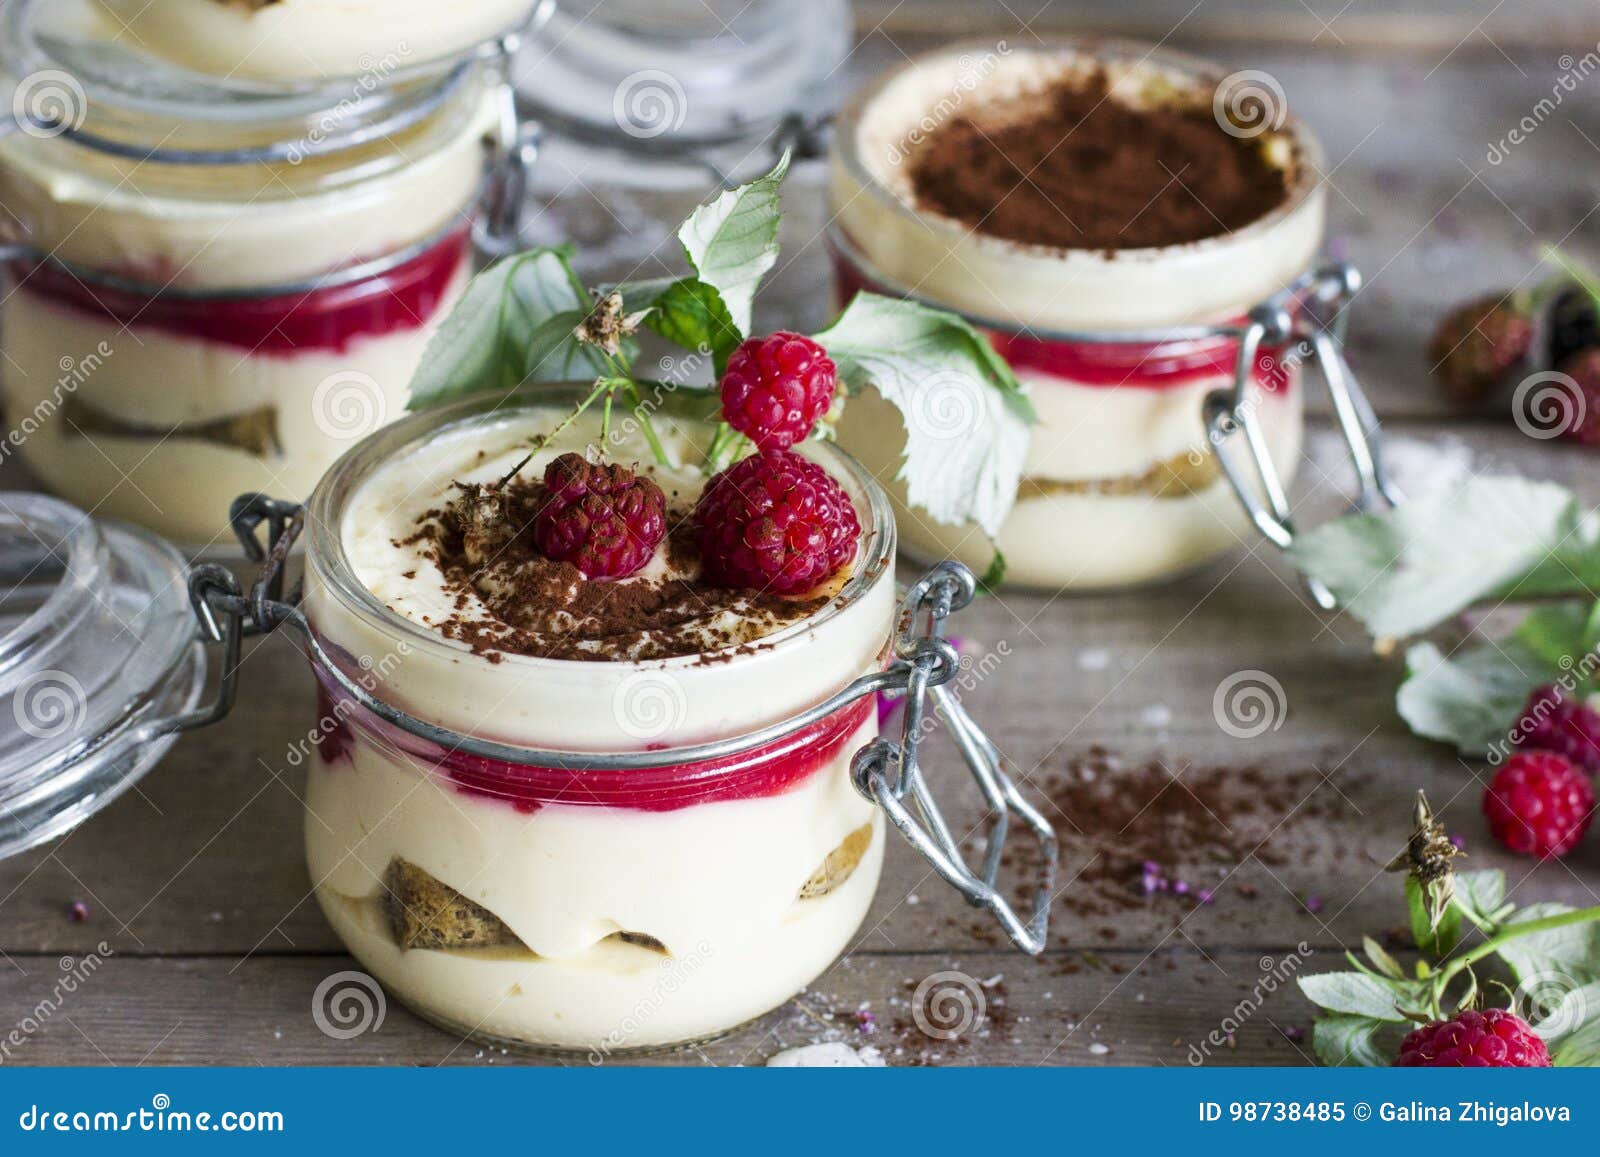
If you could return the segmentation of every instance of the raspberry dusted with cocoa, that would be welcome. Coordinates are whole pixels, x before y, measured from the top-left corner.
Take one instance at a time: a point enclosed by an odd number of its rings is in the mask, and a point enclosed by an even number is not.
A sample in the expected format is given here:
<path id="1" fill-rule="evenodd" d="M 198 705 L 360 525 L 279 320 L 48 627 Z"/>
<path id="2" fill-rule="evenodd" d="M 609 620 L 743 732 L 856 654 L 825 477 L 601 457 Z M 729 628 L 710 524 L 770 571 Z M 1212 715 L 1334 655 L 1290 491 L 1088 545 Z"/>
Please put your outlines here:
<path id="1" fill-rule="evenodd" d="M 830 408 L 837 383 L 836 366 L 819 343 L 796 333 L 780 331 L 763 338 L 748 338 L 731 354 L 720 387 L 724 420 L 763 450 L 784 450 L 807 437 L 819 418 Z"/>
<path id="2" fill-rule="evenodd" d="M 553 560 L 572 563 L 588 579 L 622 578 L 638 570 L 650 559 L 665 533 L 665 497 L 655 482 L 620 465 L 588 462 L 578 453 L 565 453 L 550 463 L 545 472 L 546 499 L 534 522 L 534 541 L 540 551 Z"/>
<path id="3" fill-rule="evenodd" d="M 833 576 L 854 557 L 860 527 L 853 504 L 842 488 L 821 466 L 791 451 L 774 451 L 749 456 L 713 477 L 694 508 L 693 523 L 706 580 L 721 586 L 793 595 L 808 593 Z"/>
<path id="4" fill-rule="evenodd" d="M 1437 325 L 1426 350 L 1434 374 L 1447 394 L 1461 402 L 1481 401 L 1508 380 L 1526 361 L 1534 340 L 1534 323 L 1527 313 L 1507 296 L 1493 294 L 1464 303 L 1450 310 Z"/>
<path id="5" fill-rule="evenodd" d="M 1519 748 L 1557 752 L 1591 775 L 1600 775 L 1600 714 L 1583 703 L 1568 698 L 1557 685 L 1545 685 L 1532 691 L 1514 731 Z"/>
<path id="6" fill-rule="evenodd" d="M 1490 1009 L 1484 1011 L 1468 1010 L 1450 1019 L 1425 1025 L 1414 1030 L 1404 1038 L 1394 1064 L 1398 1067 L 1551 1067 L 1551 1059 L 1546 1044 L 1523 1019 L 1508 1010 Z"/>
<path id="7" fill-rule="evenodd" d="M 1564 756 L 1550 751 L 1523 750 L 1511 756 L 1493 778 L 1483 798 L 1483 809 L 1491 832 L 1498 841 L 1514 852 L 1539 858 L 1562 857 L 1578 845 L 1590 825 L 1596 801 L 1589 777 Z"/>

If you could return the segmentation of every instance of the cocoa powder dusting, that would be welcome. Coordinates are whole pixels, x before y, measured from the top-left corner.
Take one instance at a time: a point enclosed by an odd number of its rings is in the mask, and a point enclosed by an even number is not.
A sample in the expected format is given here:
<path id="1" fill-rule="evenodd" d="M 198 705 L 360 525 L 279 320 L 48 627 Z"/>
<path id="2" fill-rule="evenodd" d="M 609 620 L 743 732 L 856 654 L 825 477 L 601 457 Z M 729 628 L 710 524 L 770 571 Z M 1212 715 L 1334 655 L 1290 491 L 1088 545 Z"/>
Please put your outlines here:
<path id="1" fill-rule="evenodd" d="M 712 663 L 720 652 L 812 614 L 828 602 L 828 597 L 793 599 L 714 587 L 699 580 L 698 556 L 684 507 L 669 511 L 664 573 L 657 577 L 643 574 L 616 581 L 590 581 L 573 564 L 544 557 L 534 544 L 533 522 L 545 500 L 544 482 L 517 477 L 502 487 L 458 483 L 459 498 L 445 507 L 427 512 L 406 544 L 437 564 L 453 597 L 454 614 L 434 626 L 442 634 L 497 662 L 503 654 L 586 661 L 647 660 L 702 653 Z M 736 626 L 718 625 L 719 616 Z"/>
<path id="2" fill-rule="evenodd" d="M 911 182 L 919 206 L 957 219 L 983 233 L 1028 244 L 1107 251 L 1187 243 L 1231 232 L 1255 221 L 1286 202 L 1290 177 L 1263 155 L 1263 138 L 1235 137 L 1218 126 L 1209 101 L 1137 109 L 1110 95 L 1104 72 L 1062 82 L 1043 93 L 948 121 L 934 130 L 911 158 Z"/>

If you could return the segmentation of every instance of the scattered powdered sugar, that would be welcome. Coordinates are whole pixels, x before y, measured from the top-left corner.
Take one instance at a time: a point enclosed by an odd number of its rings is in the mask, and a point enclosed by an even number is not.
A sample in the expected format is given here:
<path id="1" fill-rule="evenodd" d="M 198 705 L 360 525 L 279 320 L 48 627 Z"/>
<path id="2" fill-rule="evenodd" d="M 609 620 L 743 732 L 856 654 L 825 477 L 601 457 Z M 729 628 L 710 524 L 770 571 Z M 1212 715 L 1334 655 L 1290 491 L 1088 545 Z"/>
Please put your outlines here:
<path id="1" fill-rule="evenodd" d="M 1173 718 L 1173 711 L 1164 704 L 1153 704 L 1142 709 L 1139 718 L 1141 724 L 1147 728 L 1161 729 L 1170 725 Z"/>
<path id="2" fill-rule="evenodd" d="M 1380 449 L 1381 461 L 1389 482 L 1406 498 L 1419 498 L 1443 486 L 1465 479 L 1474 473 L 1475 461 L 1472 449 L 1459 438 L 1448 435 L 1430 439 L 1389 435 L 1383 438 Z M 1312 459 L 1322 471 L 1343 486 L 1352 476 L 1343 440 L 1335 436 L 1312 442 Z"/>
<path id="3" fill-rule="evenodd" d="M 767 1060 L 766 1067 L 885 1067 L 885 1061 L 878 1049 L 870 1045 L 857 1049 L 841 1042 L 822 1042 L 783 1050 Z"/>
<path id="4" fill-rule="evenodd" d="M 1111 1050 L 1106 1044 L 1097 1041 L 1092 1043 L 1088 1046 L 1088 1050 L 1092 1055 L 1099 1056 L 1104 1056 L 1109 1054 Z"/>
<path id="5" fill-rule="evenodd" d="M 1077 656 L 1078 665 L 1081 670 L 1088 671 L 1105 671 L 1110 665 L 1110 655 L 1107 650 L 1097 648 L 1080 651 Z"/>

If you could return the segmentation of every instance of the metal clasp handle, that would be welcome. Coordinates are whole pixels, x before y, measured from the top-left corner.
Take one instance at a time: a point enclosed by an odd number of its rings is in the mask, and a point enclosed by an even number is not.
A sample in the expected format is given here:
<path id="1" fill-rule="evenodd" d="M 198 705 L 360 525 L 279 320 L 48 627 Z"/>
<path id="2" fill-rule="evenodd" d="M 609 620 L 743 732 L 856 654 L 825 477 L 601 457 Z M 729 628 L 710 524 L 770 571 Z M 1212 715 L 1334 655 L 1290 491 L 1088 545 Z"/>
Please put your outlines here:
<path id="1" fill-rule="evenodd" d="M 235 500 L 230 510 L 230 523 L 249 560 L 263 564 L 248 593 L 243 592 L 230 569 L 212 562 L 192 567 L 188 582 L 190 600 L 204 642 L 222 646 L 222 664 L 217 694 L 210 704 L 154 724 L 148 738 L 201 728 L 226 718 L 237 700 L 239 663 L 244 637 L 266 633 L 298 614 L 299 585 L 284 598 L 285 566 L 290 552 L 304 525 L 304 510 L 299 504 L 248 493 Z M 264 523 L 269 529 L 265 547 L 256 532 Z"/>
<path id="2" fill-rule="evenodd" d="M 884 810 L 892 823 L 943 879 L 957 889 L 972 904 L 993 914 L 1016 946 L 1033 956 L 1046 948 L 1058 847 L 1053 828 L 1021 793 L 1006 772 L 998 750 L 957 701 L 948 684 L 960 672 L 959 655 L 945 636 L 946 619 L 972 602 L 977 584 L 970 570 L 958 563 L 946 562 L 934 568 L 909 590 L 902 605 L 904 626 L 896 644 L 894 667 L 905 673 L 906 701 L 900 741 L 879 738 L 860 750 L 852 760 L 851 774 L 857 790 Z M 930 698 L 933 710 L 949 729 L 993 814 L 982 870 L 968 868 L 959 844 L 927 786 L 919 758 Z M 1013 816 L 1020 818 L 1036 838 L 1042 863 L 1029 917 L 1024 921 L 998 889 L 997 879 Z"/>
<path id="3" fill-rule="evenodd" d="M 521 225 L 532 170 L 538 159 L 542 140 L 542 126 L 536 122 L 522 120 L 516 107 L 514 91 L 508 81 L 502 81 L 498 91 L 499 110 L 495 136 L 488 150 L 479 214 L 473 225 L 474 245 L 485 259 L 494 260 L 522 250 Z"/>
<path id="4" fill-rule="evenodd" d="M 1366 513 L 1399 504 L 1404 498 L 1387 478 L 1381 462 L 1379 421 L 1342 352 L 1347 324 L 1345 308 L 1360 286 L 1360 273 L 1348 264 L 1324 265 L 1284 293 L 1252 310 L 1241 333 L 1232 388 L 1210 392 L 1203 402 L 1203 414 L 1209 440 L 1226 477 L 1257 529 L 1280 549 L 1290 548 L 1296 535 L 1286 488 L 1274 463 L 1256 411 L 1254 381 L 1256 364 L 1262 345 L 1293 345 L 1291 357 L 1303 362 L 1315 361 L 1332 401 L 1339 427 L 1358 478 L 1357 506 Z M 1325 610 L 1336 609 L 1337 599 L 1323 583 L 1309 576 L 1304 583 L 1315 601 Z M 1241 432 L 1250 470 L 1235 452 L 1235 434 Z"/>

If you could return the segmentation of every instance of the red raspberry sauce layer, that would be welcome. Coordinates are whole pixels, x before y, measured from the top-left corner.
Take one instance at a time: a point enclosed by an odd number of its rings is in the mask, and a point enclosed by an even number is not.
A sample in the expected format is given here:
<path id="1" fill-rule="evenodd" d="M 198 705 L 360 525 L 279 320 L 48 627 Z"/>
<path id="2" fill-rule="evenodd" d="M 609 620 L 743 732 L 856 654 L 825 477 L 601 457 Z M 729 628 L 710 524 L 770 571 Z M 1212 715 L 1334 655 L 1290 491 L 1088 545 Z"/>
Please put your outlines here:
<path id="1" fill-rule="evenodd" d="M 547 804 L 612 807 L 658 812 L 707 803 L 770 797 L 790 791 L 837 760 L 873 714 L 873 697 L 869 696 L 763 747 L 720 758 L 654 768 L 623 770 L 547 768 L 508 763 L 441 748 L 378 719 L 319 671 L 318 713 L 324 724 L 313 735 L 320 757 L 329 767 L 353 755 L 354 726 L 370 732 L 382 750 L 398 749 L 426 767 L 449 777 L 463 793 L 507 802 L 520 812 L 531 814 Z"/>
<path id="2" fill-rule="evenodd" d="M 1022 334 L 985 330 L 993 347 L 1015 368 L 1032 369 L 1082 386 L 1160 389 L 1178 387 L 1203 379 L 1234 376 L 1239 342 L 1227 337 L 1167 342 L 1086 343 L 1045 340 Z M 877 283 L 842 251 L 832 247 L 838 298 L 841 306 L 859 291 L 894 294 Z M 1286 388 L 1290 376 L 1282 360 L 1283 349 L 1263 346 L 1257 355 L 1253 378 L 1266 392 L 1274 393 Z"/>
<path id="3" fill-rule="evenodd" d="M 70 272 L 48 262 L 14 263 L 13 275 L 19 288 L 76 311 L 113 319 L 121 325 L 156 328 L 188 338 L 230 345 L 261 355 L 287 356 L 306 351 L 344 353 L 355 339 L 418 328 L 433 316 L 467 257 L 470 229 L 463 227 L 399 266 L 353 283 L 299 293 L 258 296 L 220 296 L 198 299 L 146 294 L 81 281 Z"/>

